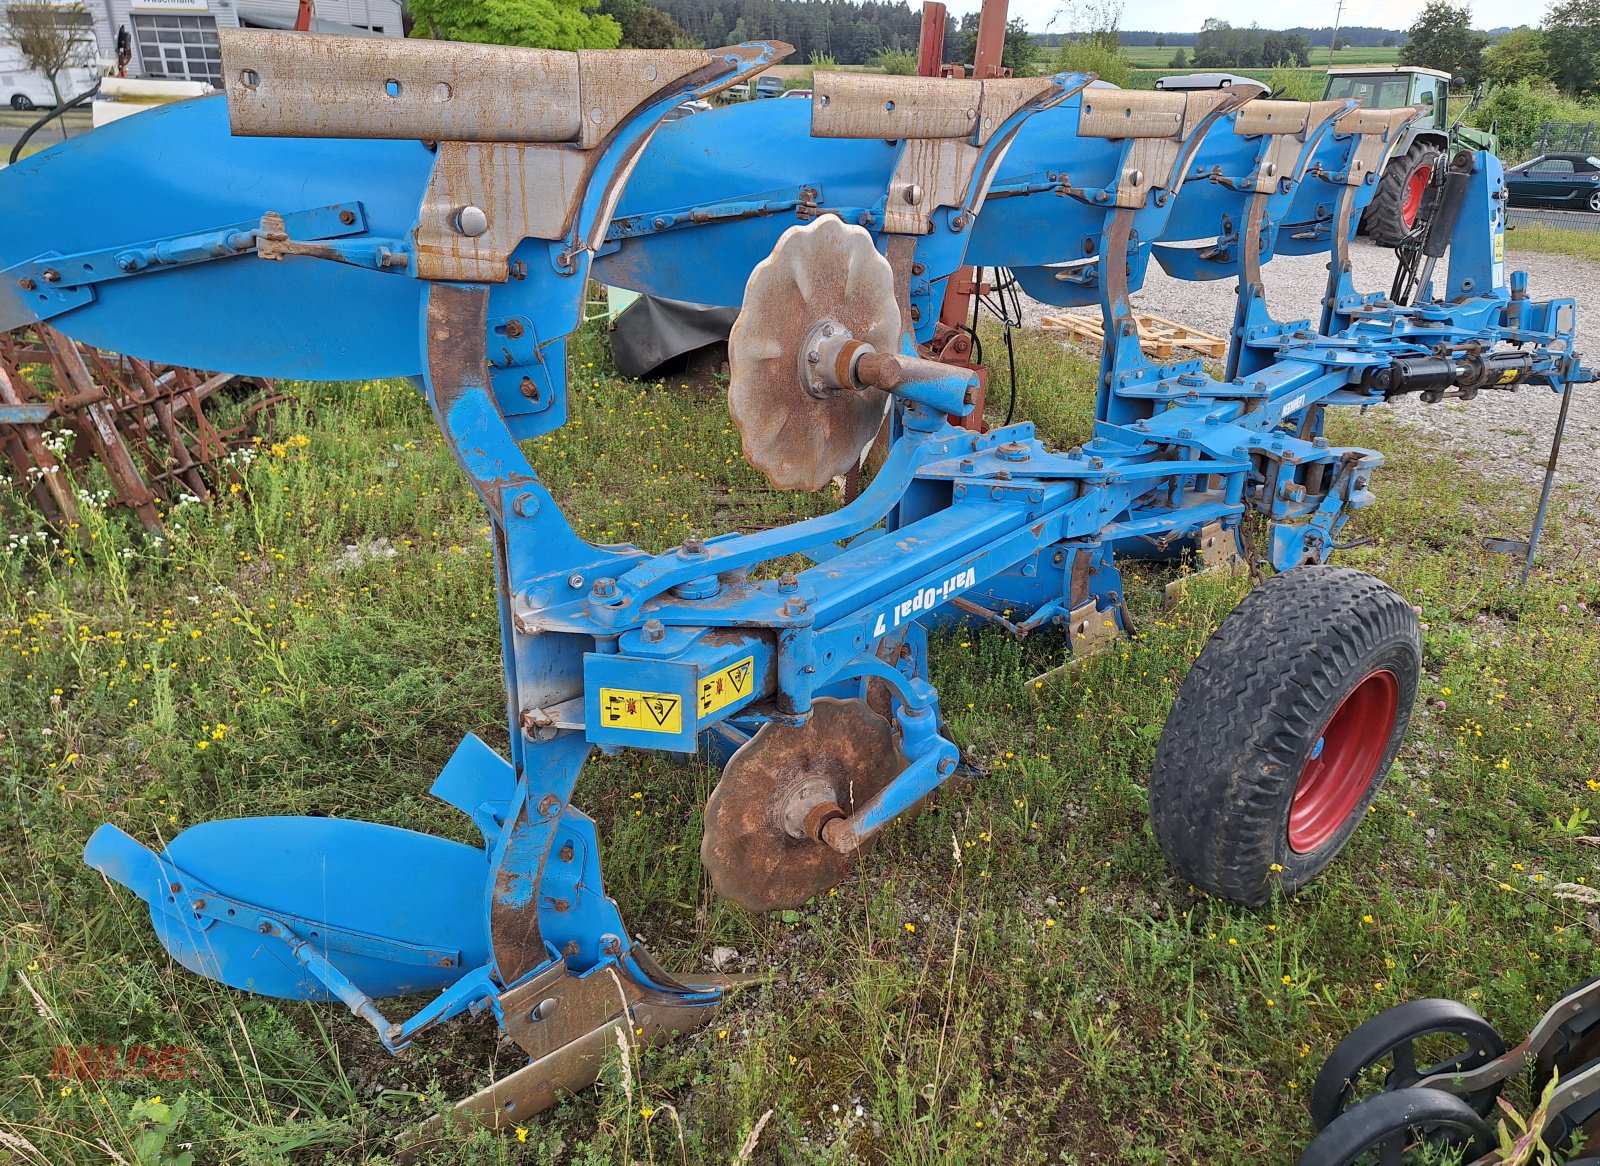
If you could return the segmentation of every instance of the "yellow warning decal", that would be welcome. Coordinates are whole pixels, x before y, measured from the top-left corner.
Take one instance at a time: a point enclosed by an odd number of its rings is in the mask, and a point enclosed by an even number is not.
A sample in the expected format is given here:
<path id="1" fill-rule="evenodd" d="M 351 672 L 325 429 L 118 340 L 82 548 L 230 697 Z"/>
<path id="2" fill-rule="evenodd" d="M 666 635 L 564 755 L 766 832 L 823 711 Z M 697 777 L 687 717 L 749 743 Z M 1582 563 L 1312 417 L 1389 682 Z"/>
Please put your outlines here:
<path id="1" fill-rule="evenodd" d="M 1493 262 L 1499 263 L 1504 261 L 1505 243 L 1505 236 L 1503 231 L 1495 233 L 1493 247 Z"/>
<path id="2" fill-rule="evenodd" d="M 1506 385 L 1514 383 L 1517 379 L 1520 370 L 1514 369 L 1507 369 L 1502 374 L 1497 384 Z"/>
<path id="3" fill-rule="evenodd" d="M 747 657 L 701 680 L 699 685 L 698 714 L 702 718 L 750 694 L 752 690 L 753 674 L 753 657 Z"/>
<path id="4" fill-rule="evenodd" d="M 603 727 L 673 734 L 682 733 L 682 699 L 678 694 L 600 688 L 600 708 Z"/>

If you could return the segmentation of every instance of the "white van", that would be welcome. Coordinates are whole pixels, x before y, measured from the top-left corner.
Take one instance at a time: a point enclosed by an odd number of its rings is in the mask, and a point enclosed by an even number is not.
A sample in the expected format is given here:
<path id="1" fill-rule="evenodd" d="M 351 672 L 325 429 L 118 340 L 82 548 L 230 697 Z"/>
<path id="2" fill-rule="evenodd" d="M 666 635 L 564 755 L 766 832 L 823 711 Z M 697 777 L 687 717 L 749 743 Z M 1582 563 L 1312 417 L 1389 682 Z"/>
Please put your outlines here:
<path id="1" fill-rule="evenodd" d="M 41 73 L 29 70 L 17 51 L 13 47 L 0 45 L 0 109 L 7 108 L 22 111 L 54 108 L 55 97 L 49 80 Z M 63 102 L 93 86 L 99 74 L 97 66 L 91 65 L 63 70 L 57 79 Z"/>

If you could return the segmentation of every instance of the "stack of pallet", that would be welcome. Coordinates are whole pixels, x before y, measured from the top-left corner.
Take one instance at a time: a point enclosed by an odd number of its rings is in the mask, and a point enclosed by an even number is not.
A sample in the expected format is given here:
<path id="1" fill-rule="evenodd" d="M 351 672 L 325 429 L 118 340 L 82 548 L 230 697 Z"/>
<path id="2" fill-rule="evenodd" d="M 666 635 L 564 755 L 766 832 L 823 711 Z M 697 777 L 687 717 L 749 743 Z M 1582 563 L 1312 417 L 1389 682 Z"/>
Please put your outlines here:
<path id="1" fill-rule="evenodd" d="M 1172 360 L 1175 349 L 1184 348 L 1213 359 L 1221 359 L 1226 353 L 1228 344 L 1226 340 L 1147 313 L 1135 312 L 1134 317 L 1138 326 L 1141 346 L 1146 355 L 1156 360 L 1167 361 Z M 1061 314 L 1044 316 L 1041 323 L 1045 330 L 1064 332 L 1070 339 L 1100 346 L 1104 344 L 1103 323 L 1100 314 Z"/>

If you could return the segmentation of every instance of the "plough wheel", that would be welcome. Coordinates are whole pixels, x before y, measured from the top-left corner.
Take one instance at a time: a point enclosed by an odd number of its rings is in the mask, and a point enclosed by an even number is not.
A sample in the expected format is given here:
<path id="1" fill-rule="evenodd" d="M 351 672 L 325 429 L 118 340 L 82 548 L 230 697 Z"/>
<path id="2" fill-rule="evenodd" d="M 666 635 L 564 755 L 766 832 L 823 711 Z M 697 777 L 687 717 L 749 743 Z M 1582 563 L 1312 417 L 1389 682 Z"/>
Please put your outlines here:
<path id="1" fill-rule="evenodd" d="M 1345 1112 L 1316 1136 L 1297 1160 L 1296 1166 L 1407 1166 L 1446 1161 L 1471 1162 L 1490 1147 L 1493 1135 L 1487 1121 L 1462 1099 L 1437 1089 L 1415 1088 L 1382 1093 Z M 1454 1148 L 1457 1156 L 1444 1156 Z"/>
<path id="2" fill-rule="evenodd" d="M 1469 1007 L 1450 999 L 1425 999 L 1403 1003 L 1365 1021 L 1334 1048 L 1319 1073 L 1310 1095 L 1309 1108 L 1314 1128 L 1323 1129 L 1358 1102 L 1375 1085 L 1385 1091 L 1408 1088 L 1435 1074 L 1475 1070 L 1505 1053 L 1505 1043 L 1495 1028 Z M 1486 1116 L 1493 1107 L 1502 1082 L 1463 1097 L 1476 1113 Z"/>
<path id="3" fill-rule="evenodd" d="M 1378 578 L 1348 568 L 1306 566 L 1271 578 L 1246 596 L 1207 643 L 1180 689 L 1157 748 L 1148 795 L 1155 837 L 1180 875 L 1208 893 L 1254 907 L 1267 901 L 1275 882 L 1290 893 L 1314 878 L 1336 856 L 1375 797 L 1404 738 L 1418 684 L 1422 643 L 1411 605 Z"/>

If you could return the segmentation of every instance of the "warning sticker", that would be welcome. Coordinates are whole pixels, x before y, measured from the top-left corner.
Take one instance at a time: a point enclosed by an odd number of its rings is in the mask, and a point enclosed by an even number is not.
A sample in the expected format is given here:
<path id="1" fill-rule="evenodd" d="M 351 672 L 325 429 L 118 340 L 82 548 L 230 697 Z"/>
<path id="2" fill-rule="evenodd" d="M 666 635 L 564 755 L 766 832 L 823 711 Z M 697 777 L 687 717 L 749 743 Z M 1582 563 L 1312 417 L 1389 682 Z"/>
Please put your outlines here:
<path id="1" fill-rule="evenodd" d="M 753 657 L 747 657 L 699 681 L 698 714 L 702 718 L 750 694 L 753 676 Z"/>
<path id="2" fill-rule="evenodd" d="M 676 694 L 600 688 L 600 704 L 602 723 L 606 727 L 675 734 L 682 732 L 682 698 Z"/>

